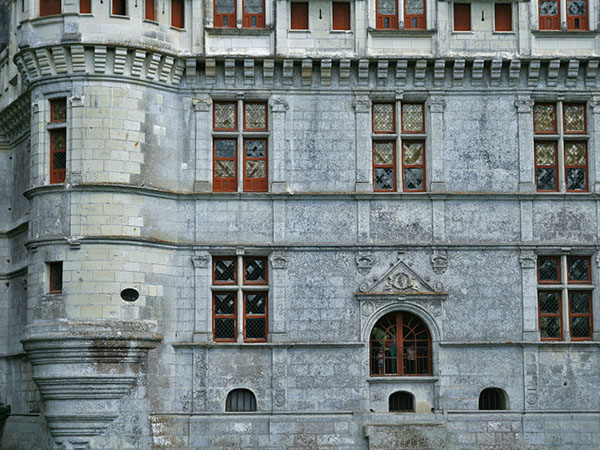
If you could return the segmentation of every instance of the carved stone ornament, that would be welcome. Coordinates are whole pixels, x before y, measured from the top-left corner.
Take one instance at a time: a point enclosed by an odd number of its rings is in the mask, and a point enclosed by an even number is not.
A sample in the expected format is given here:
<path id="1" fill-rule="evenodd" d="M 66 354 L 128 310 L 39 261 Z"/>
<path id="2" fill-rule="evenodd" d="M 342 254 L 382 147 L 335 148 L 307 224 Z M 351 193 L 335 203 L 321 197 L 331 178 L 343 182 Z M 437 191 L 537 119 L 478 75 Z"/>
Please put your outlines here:
<path id="1" fill-rule="evenodd" d="M 418 292 L 420 289 L 420 287 L 416 277 L 410 275 L 404 272 L 398 272 L 389 276 L 386 280 L 384 287 L 384 291 L 413 291 Z"/>
<path id="2" fill-rule="evenodd" d="M 274 96 L 269 100 L 269 104 L 274 112 L 284 112 L 288 110 L 289 106 L 288 102 L 282 97 L 278 96 Z"/>
<path id="3" fill-rule="evenodd" d="M 198 269 L 201 268 L 205 268 L 209 267 L 210 259 L 210 255 L 208 254 L 202 254 L 200 255 L 196 255 L 191 258 L 194 268 Z"/>
<path id="4" fill-rule="evenodd" d="M 271 258 L 271 262 L 273 269 L 287 269 L 287 266 L 288 262 L 286 258 L 281 255 L 273 255 Z"/>
<path id="5" fill-rule="evenodd" d="M 519 261 L 522 269 L 531 269 L 536 267 L 537 257 L 537 255 L 532 251 L 522 251 L 519 257 Z"/>
<path id="6" fill-rule="evenodd" d="M 596 256 L 596 262 L 599 269 L 600 269 L 600 253 L 597 253 Z"/>
<path id="7" fill-rule="evenodd" d="M 354 109 L 355 107 L 356 112 L 370 112 L 371 110 L 371 100 L 367 97 L 358 97 L 352 102 Z"/>
<path id="8" fill-rule="evenodd" d="M 419 293 L 420 296 L 424 294 L 432 294 L 435 298 L 441 293 L 441 289 L 435 289 L 441 287 L 441 283 L 433 286 L 425 279 L 416 274 L 402 259 L 402 254 L 398 255 L 399 260 L 381 277 L 373 277 L 373 281 L 371 284 L 364 282 L 359 285 L 359 291 L 364 294 L 371 295 L 382 295 L 389 296 L 389 294 L 401 293 L 409 295 L 412 293 Z"/>
<path id="9" fill-rule="evenodd" d="M 445 273 L 448 265 L 448 255 L 447 250 L 443 249 L 433 250 L 431 257 L 432 268 L 437 275 L 441 275 Z"/>
<path id="10" fill-rule="evenodd" d="M 84 96 L 82 95 L 74 95 L 70 97 L 70 102 L 73 108 L 74 107 L 83 107 L 84 105 Z"/>
<path id="11" fill-rule="evenodd" d="M 197 112 L 208 112 L 211 104 L 212 104 L 212 99 L 208 98 L 195 98 L 193 99 L 192 100 L 192 104 Z"/>
<path id="12" fill-rule="evenodd" d="M 443 113 L 445 108 L 445 100 L 444 100 L 440 98 L 431 98 L 428 103 L 429 103 L 430 111 L 433 113 Z"/>
<path id="13" fill-rule="evenodd" d="M 531 110 L 534 104 L 534 101 L 529 97 L 521 97 L 523 96 L 519 97 L 515 100 L 515 107 L 517 108 L 517 112 L 520 113 L 527 113 L 531 112 Z"/>
<path id="14" fill-rule="evenodd" d="M 374 262 L 374 258 L 372 254 L 368 252 L 358 252 L 356 259 L 356 263 L 358 268 L 358 272 L 362 275 L 365 275 L 369 273 L 372 267 Z"/>

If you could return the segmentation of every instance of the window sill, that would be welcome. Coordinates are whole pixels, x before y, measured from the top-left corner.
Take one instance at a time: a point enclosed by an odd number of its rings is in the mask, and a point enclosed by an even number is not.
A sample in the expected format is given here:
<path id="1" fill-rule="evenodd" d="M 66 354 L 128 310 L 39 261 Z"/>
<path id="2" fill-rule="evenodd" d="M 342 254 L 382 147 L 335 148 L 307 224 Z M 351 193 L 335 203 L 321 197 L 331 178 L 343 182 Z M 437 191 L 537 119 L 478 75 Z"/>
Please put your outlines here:
<path id="1" fill-rule="evenodd" d="M 208 36 L 264 36 L 271 35 L 274 31 L 274 29 L 270 27 L 268 28 L 226 28 L 210 27 L 206 27 L 205 31 Z"/>
<path id="2" fill-rule="evenodd" d="M 110 14 L 109 16 L 110 18 L 119 19 L 130 20 L 130 17 L 126 15 L 116 15 Z"/>
<path id="3" fill-rule="evenodd" d="M 472 30 L 467 30 L 469 31 L 452 31 L 451 34 L 454 35 L 473 35 L 476 33 Z"/>
<path id="4" fill-rule="evenodd" d="M 493 31 L 493 34 L 496 35 L 511 35 L 516 36 L 516 32 L 512 31 Z"/>
<path id="5" fill-rule="evenodd" d="M 351 30 L 330 30 L 329 34 L 337 34 L 352 35 L 353 33 L 353 31 Z"/>
<path id="6" fill-rule="evenodd" d="M 579 31 L 569 30 L 564 31 L 560 30 L 532 30 L 531 32 L 533 36 L 538 37 L 575 37 L 579 38 L 584 37 L 595 37 L 600 34 L 600 30 L 583 30 Z"/>
<path id="7" fill-rule="evenodd" d="M 289 28 L 288 33 L 300 33 L 309 34 L 311 33 L 309 29 L 290 29 Z"/>
<path id="8" fill-rule="evenodd" d="M 426 383 L 437 382 L 440 378 L 436 376 L 371 376 L 367 378 L 367 383 L 390 383 L 405 382 Z"/>
<path id="9" fill-rule="evenodd" d="M 38 17 L 27 20 L 27 19 L 22 21 L 21 24 L 29 22 L 30 23 L 34 26 L 50 24 L 57 23 L 62 23 L 63 21 L 63 16 L 62 14 L 60 15 L 55 15 Z"/>
<path id="10" fill-rule="evenodd" d="M 67 122 L 65 121 L 61 121 L 59 122 L 48 122 L 46 125 L 46 129 L 48 130 L 63 129 L 67 127 Z"/>
<path id="11" fill-rule="evenodd" d="M 143 23 L 146 23 L 151 25 L 158 26 L 160 22 L 152 20 L 148 19 L 143 19 Z"/>
<path id="12" fill-rule="evenodd" d="M 186 29 L 185 28 L 181 28 L 173 26 L 170 26 L 169 29 L 172 30 L 179 32 L 186 32 Z"/>
<path id="13" fill-rule="evenodd" d="M 377 29 L 369 27 L 367 30 L 369 35 L 373 37 L 433 37 L 437 33 L 437 29 L 419 30 L 415 30 Z"/>

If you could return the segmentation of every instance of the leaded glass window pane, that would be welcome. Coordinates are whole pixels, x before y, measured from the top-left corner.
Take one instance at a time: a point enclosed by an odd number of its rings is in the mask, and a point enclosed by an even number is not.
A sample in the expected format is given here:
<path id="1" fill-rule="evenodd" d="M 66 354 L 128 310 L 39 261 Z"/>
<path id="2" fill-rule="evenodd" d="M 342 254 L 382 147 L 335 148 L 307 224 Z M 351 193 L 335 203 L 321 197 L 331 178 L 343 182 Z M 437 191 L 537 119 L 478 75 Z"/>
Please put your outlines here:
<path id="1" fill-rule="evenodd" d="M 564 105 L 564 116 L 565 132 L 570 133 L 578 133 L 576 132 L 585 133 L 585 105 L 581 104 L 573 104 L 569 105 Z"/>
<path id="2" fill-rule="evenodd" d="M 374 168 L 374 182 L 376 190 L 394 190 L 394 168 Z"/>
<path id="3" fill-rule="evenodd" d="M 236 173 L 235 168 L 235 161 L 225 160 L 220 160 L 215 162 L 215 176 L 222 178 L 234 178 Z"/>
<path id="4" fill-rule="evenodd" d="M 61 130 L 58 130 L 52 133 L 52 149 L 55 150 L 64 150 L 66 147 L 66 134 L 64 130 L 65 129 Z"/>
<path id="5" fill-rule="evenodd" d="M 214 103 L 214 121 L 215 119 L 214 128 L 217 129 L 236 130 L 236 103 Z"/>
<path id="6" fill-rule="evenodd" d="M 251 130 L 263 130 L 267 128 L 266 117 L 266 104 L 262 103 L 245 103 L 245 125 L 246 129 Z"/>
<path id="7" fill-rule="evenodd" d="M 540 258 L 538 264 L 538 277 L 540 281 L 551 281 L 560 282 L 559 265 L 558 259 L 554 258 Z"/>
<path id="8" fill-rule="evenodd" d="M 266 153 L 266 142 L 263 140 L 245 140 L 245 150 L 247 158 L 264 158 Z"/>
<path id="9" fill-rule="evenodd" d="M 561 334 L 560 325 L 560 317 L 540 317 L 540 328 L 541 338 L 560 338 Z"/>
<path id="10" fill-rule="evenodd" d="M 67 117 L 66 99 L 59 99 L 51 101 L 51 121 L 66 121 Z"/>
<path id="11" fill-rule="evenodd" d="M 539 296 L 540 314 L 556 314 L 560 313 L 560 305 L 559 296 L 558 292 L 539 292 Z"/>
<path id="12" fill-rule="evenodd" d="M 556 170 L 553 168 L 536 168 L 536 181 L 537 189 L 541 191 L 552 191 L 556 190 Z"/>
<path id="13" fill-rule="evenodd" d="M 568 14 L 571 15 L 586 15 L 586 2 L 582 0 L 570 0 L 567 2 L 567 6 Z"/>
<path id="14" fill-rule="evenodd" d="M 557 15 L 558 13 L 558 0 L 545 0 L 540 3 L 540 15 Z"/>
<path id="15" fill-rule="evenodd" d="M 235 140 L 215 140 L 215 154 L 217 158 L 235 158 L 235 154 L 236 142 Z"/>
<path id="16" fill-rule="evenodd" d="M 266 339 L 266 318 L 246 318 L 246 339 Z"/>
<path id="17" fill-rule="evenodd" d="M 263 0 L 244 0 L 244 9 L 245 13 L 250 14 L 261 14 L 263 11 Z"/>
<path id="18" fill-rule="evenodd" d="M 263 283 L 266 282 L 267 276 L 267 260 L 264 258 L 244 258 L 245 274 L 245 282 L 259 282 Z"/>
<path id="19" fill-rule="evenodd" d="M 403 152 L 404 164 L 411 165 L 419 165 L 423 164 L 423 142 L 411 142 L 409 143 L 403 143 Z"/>
<path id="20" fill-rule="evenodd" d="M 264 315 L 266 312 L 266 297 L 264 293 L 246 293 L 246 315 Z"/>
<path id="21" fill-rule="evenodd" d="M 534 109 L 535 131 L 538 132 L 552 132 L 556 129 L 555 125 L 556 123 L 555 108 L 555 104 L 534 104 Z"/>
<path id="22" fill-rule="evenodd" d="M 374 142 L 374 165 L 389 165 L 393 164 L 394 160 L 394 144 L 391 142 Z"/>
<path id="23" fill-rule="evenodd" d="M 378 14 L 385 15 L 395 15 L 396 13 L 396 0 L 377 0 L 378 10 Z"/>
<path id="24" fill-rule="evenodd" d="M 586 142 L 579 142 L 565 141 L 565 161 L 568 166 L 579 165 L 586 165 Z"/>
<path id="25" fill-rule="evenodd" d="M 214 324 L 214 339 L 236 339 L 235 330 L 235 319 L 231 318 L 215 318 Z"/>
<path id="26" fill-rule="evenodd" d="M 266 178 L 266 165 L 264 160 L 259 160 L 257 161 L 251 160 L 246 161 L 246 178 Z"/>
<path id="27" fill-rule="evenodd" d="M 569 281 L 586 281 L 590 280 L 589 262 L 589 258 L 568 258 L 568 277 Z"/>
<path id="28" fill-rule="evenodd" d="M 65 169 L 66 167 L 66 152 L 62 151 L 64 152 L 54 152 L 52 155 L 52 168 L 55 170 L 61 169 Z"/>
<path id="29" fill-rule="evenodd" d="M 373 132 L 387 132 L 391 133 L 395 132 L 394 115 L 394 104 L 390 104 L 375 103 L 373 106 Z"/>
<path id="30" fill-rule="evenodd" d="M 590 296 L 589 292 L 585 292 L 569 291 L 570 311 L 571 314 L 586 314 L 590 313 Z"/>
<path id="31" fill-rule="evenodd" d="M 539 141 L 535 143 L 536 157 L 536 165 L 554 165 L 556 157 L 556 142 L 549 142 Z"/>
<path id="32" fill-rule="evenodd" d="M 423 169 L 418 167 L 412 168 L 404 168 L 404 186 L 406 190 L 423 190 Z"/>
<path id="33" fill-rule="evenodd" d="M 416 15 L 423 14 L 424 12 L 424 0 L 405 0 L 405 4 L 406 12 L 407 15 Z"/>
<path id="34" fill-rule="evenodd" d="M 234 13 L 235 9 L 235 0 L 216 0 L 216 12 L 220 14 Z"/>
<path id="35" fill-rule="evenodd" d="M 218 293 L 214 295 L 215 301 L 215 315 L 230 315 L 235 313 L 236 293 Z"/>
<path id="36" fill-rule="evenodd" d="M 405 132 L 418 132 L 424 130 L 423 117 L 423 104 L 402 104 L 402 130 Z"/>
<path id="37" fill-rule="evenodd" d="M 566 176 L 567 190 L 572 191 L 579 191 L 587 189 L 586 184 L 586 170 L 583 168 L 566 168 Z"/>
<path id="38" fill-rule="evenodd" d="M 587 338 L 591 337 L 591 332 L 590 317 L 571 317 L 571 324 L 570 328 L 571 332 L 571 338 Z"/>
<path id="39" fill-rule="evenodd" d="M 235 283 L 236 275 L 236 268 L 235 259 L 214 259 L 214 278 L 215 282 L 226 282 Z"/>

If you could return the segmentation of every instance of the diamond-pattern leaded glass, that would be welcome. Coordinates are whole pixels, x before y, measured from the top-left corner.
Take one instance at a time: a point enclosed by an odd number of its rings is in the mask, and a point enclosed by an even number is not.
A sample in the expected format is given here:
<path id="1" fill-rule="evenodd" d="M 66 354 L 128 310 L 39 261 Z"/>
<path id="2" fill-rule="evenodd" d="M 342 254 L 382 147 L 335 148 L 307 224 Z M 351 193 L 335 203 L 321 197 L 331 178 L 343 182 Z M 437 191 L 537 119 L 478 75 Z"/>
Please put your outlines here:
<path id="1" fill-rule="evenodd" d="M 233 340 L 236 338 L 235 331 L 235 318 L 215 318 L 214 325 L 214 340 L 222 340 L 226 339 L 229 340 Z"/>
<path id="2" fill-rule="evenodd" d="M 405 0 L 405 4 L 406 12 L 407 15 L 414 15 L 423 14 L 424 12 L 424 0 Z"/>
<path id="3" fill-rule="evenodd" d="M 556 170 L 553 168 L 536 168 L 536 182 L 537 190 L 542 191 L 556 191 Z"/>
<path id="4" fill-rule="evenodd" d="M 560 338 L 561 334 L 560 325 L 560 317 L 540 317 L 540 328 L 541 338 Z"/>
<path id="5" fill-rule="evenodd" d="M 565 141 L 565 162 L 567 166 L 586 165 L 586 142 L 569 141 Z"/>
<path id="6" fill-rule="evenodd" d="M 266 142 L 263 140 L 245 140 L 245 150 L 247 158 L 264 158 L 266 151 Z"/>
<path id="7" fill-rule="evenodd" d="M 553 141 L 549 142 L 539 141 L 535 143 L 536 157 L 536 165 L 554 165 L 556 158 L 556 143 Z"/>
<path id="8" fill-rule="evenodd" d="M 65 169 L 66 167 L 66 152 L 54 152 L 52 156 L 52 168 L 55 170 L 61 169 Z"/>
<path id="9" fill-rule="evenodd" d="M 64 150 L 66 147 L 66 138 L 65 131 L 63 130 L 57 130 L 52 133 L 52 150 Z"/>
<path id="10" fill-rule="evenodd" d="M 539 133 L 543 133 L 554 132 L 556 129 L 555 104 L 535 104 L 534 107 L 535 132 Z"/>
<path id="11" fill-rule="evenodd" d="M 377 133 L 386 132 L 391 133 L 395 133 L 394 114 L 394 104 L 384 103 L 374 103 L 373 106 L 373 131 Z"/>
<path id="12" fill-rule="evenodd" d="M 224 130 L 236 130 L 236 103 L 214 103 L 214 128 Z"/>
<path id="13" fill-rule="evenodd" d="M 545 0 L 540 3 L 540 15 L 557 15 L 558 13 L 558 0 Z"/>
<path id="14" fill-rule="evenodd" d="M 266 164 L 264 160 L 260 160 L 256 161 L 252 160 L 248 160 L 246 163 L 246 169 L 245 174 L 246 178 L 266 178 Z"/>
<path id="15" fill-rule="evenodd" d="M 403 142 L 403 156 L 404 164 L 411 165 L 419 165 L 423 164 L 423 142 Z"/>
<path id="16" fill-rule="evenodd" d="M 244 0 L 244 9 L 245 13 L 250 14 L 259 14 L 263 12 L 263 0 Z"/>
<path id="17" fill-rule="evenodd" d="M 402 132 L 420 132 L 424 131 L 423 114 L 423 104 L 402 104 Z"/>
<path id="18" fill-rule="evenodd" d="M 560 313 L 560 305 L 559 296 L 558 292 L 540 292 L 539 297 L 540 313 L 545 314 L 556 314 Z"/>
<path id="19" fill-rule="evenodd" d="M 423 169 L 418 167 L 412 168 L 404 168 L 404 186 L 405 190 L 423 190 Z"/>
<path id="20" fill-rule="evenodd" d="M 570 329 L 572 338 L 591 338 L 591 334 L 590 317 L 571 317 L 571 325 Z"/>
<path id="21" fill-rule="evenodd" d="M 571 15 L 586 15 L 586 2 L 582 0 L 570 0 L 567 2 L 567 6 L 568 14 Z"/>
<path id="22" fill-rule="evenodd" d="M 374 184 L 375 190 L 394 190 L 394 168 L 374 168 Z"/>
<path id="23" fill-rule="evenodd" d="M 235 161 L 225 160 L 219 160 L 215 162 L 215 176 L 221 178 L 234 178 L 236 173 L 235 168 Z"/>
<path id="24" fill-rule="evenodd" d="M 216 0 L 216 12 L 220 14 L 229 13 L 233 13 L 235 10 L 235 0 Z"/>
<path id="25" fill-rule="evenodd" d="M 394 146 L 393 142 L 374 142 L 374 165 L 389 165 L 393 164 L 394 160 Z"/>
<path id="26" fill-rule="evenodd" d="M 224 258 L 214 259 L 214 278 L 215 282 L 226 283 L 235 283 L 236 277 L 236 264 L 235 259 Z"/>
<path id="27" fill-rule="evenodd" d="M 266 339 L 266 318 L 247 318 L 246 321 L 245 334 L 246 332 L 246 339 Z"/>
<path id="28" fill-rule="evenodd" d="M 245 281 L 253 283 L 265 283 L 267 279 L 267 260 L 264 258 L 250 258 L 248 257 L 244 259 Z"/>
<path id="29" fill-rule="evenodd" d="M 265 293 L 246 293 L 246 315 L 264 315 L 266 312 L 266 297 Z"/>
<path id="30" fill-rule="evenodd" d="M 568 278 L 570 282 L 573 281 L 577 282 L 580 281 L 590 281 L 590 275 L 589 264 L 590 260 L 587 258 L 568 258 Z"/>
<path id="31" fill-rule="evenodd" d="M 568 191 L 583 191 L 587 190 L 586 181 L 586 170 L 582 168 L 567 168 L 566 173 L 566 182 Z"/>
<path id="32" fill-rule="evenodd" d="M 378 14 L 387 15 L 395 15 L 396 13 L 396 0 L 377 0 L 378 10 Z"/>
<path id="33" fill-rule="evenodd" d="M 566 133 L 585 133 L 585 104 L 569 104 L 564 106 L 564 124 Z"/>
<path id="34" fill-rule="evenodd" d="M 235 314 L 236 300 L 236 293 L 215 293 L 214 296 L 215 305 L 214 306 L 214 310 L 216 315 L 228 315 Z"/>
<path id="35" fill-rule="evenodd" d="M 51 101 L 51 121 L 53 122 L 62 121 L 66 121 L 67 117 L 66 99 L 59 99 Z"/>
<path id="36" fill-rule="evenodd" d="M 538 261 L 538 277 L 541 282 L 548 281 L 560 282 L 560 267 L 558 258 L 540 258 Z"/>
<path id="37" fill-rule="evenodd" d="M 248 130 L 264 130 L 267 128 L 266 117 L 266 103 L 245 103 L 245 128 Z M 262 0 L 260 0 L 261 4 L 262 6 Z"/>
<path id="38" fill-rule="evenodd" d="M 571 314 L 586 314 L 590 313 L 590 293 L 586 291 L 579 292 L 577 291 L 569 291 L 569 306 Z"/>

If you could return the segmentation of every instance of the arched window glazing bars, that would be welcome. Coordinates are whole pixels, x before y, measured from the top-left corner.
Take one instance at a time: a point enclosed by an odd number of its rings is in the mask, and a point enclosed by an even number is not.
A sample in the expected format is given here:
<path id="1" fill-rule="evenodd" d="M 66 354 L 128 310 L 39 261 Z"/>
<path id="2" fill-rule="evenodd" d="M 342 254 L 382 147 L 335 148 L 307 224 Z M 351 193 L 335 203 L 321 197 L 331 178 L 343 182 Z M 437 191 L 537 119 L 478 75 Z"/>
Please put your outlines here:
<path id="1" fill-rule="evenodd" d="M 403 391 L 399 391 L 394 393 L 390 395 L 389 400 L 389 412 L 414 412 L 414 398 L 412 394 L 408 392 Z"/>
<path id="2" fill-rule="evenodd" d="M 371 333 L 370 340 L 371 376 L 424 376 L 432 374 L 431 336 L 426 324 L 415 315 L 407 312 L 392 312 L 382 317 L 375 325 Z"/>
<path id="3" fill-rule="evenodd" d="M 254 395 L 250 390 L 246 389 L 236 389 L 229 392 L 226 401 L 226 412 L 253 412 L 257 410 L 256 399 Z"/>
<path id="4" fill-rule="evenodd" d="M 479 400 L 479 410 L 506 410 L 507 408 L 506 395 L 501 389 L 497 388 L 486 388 L 480 393 Z"/>

